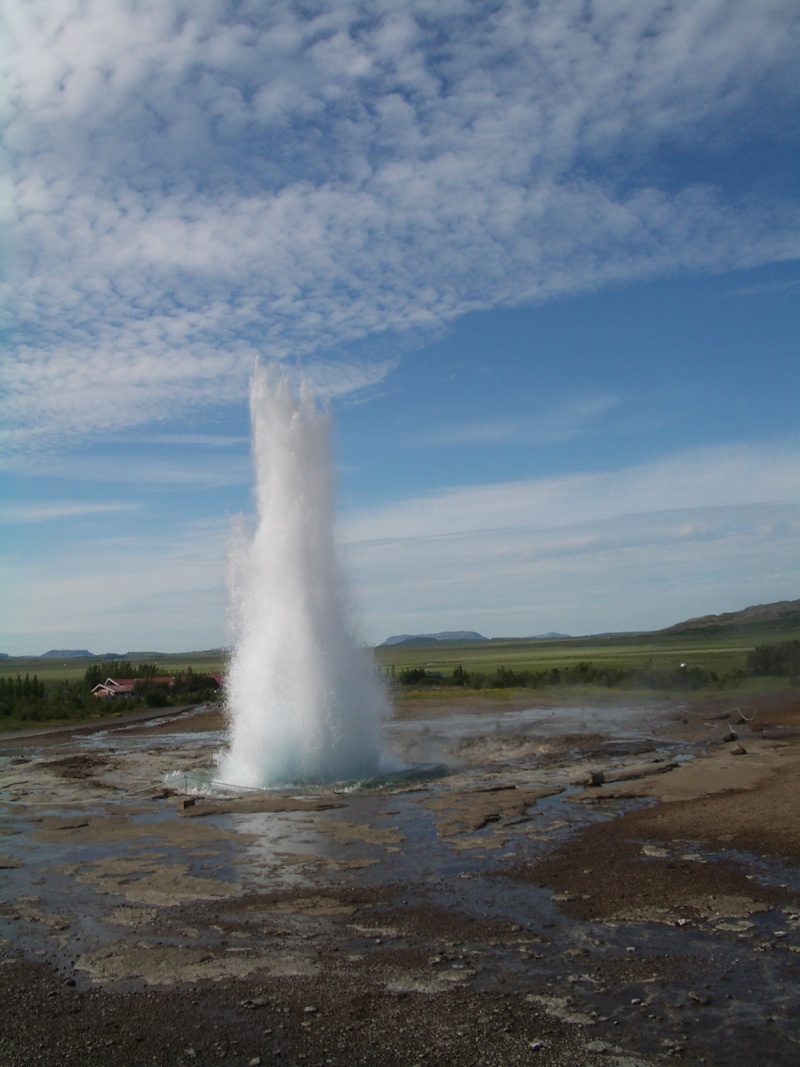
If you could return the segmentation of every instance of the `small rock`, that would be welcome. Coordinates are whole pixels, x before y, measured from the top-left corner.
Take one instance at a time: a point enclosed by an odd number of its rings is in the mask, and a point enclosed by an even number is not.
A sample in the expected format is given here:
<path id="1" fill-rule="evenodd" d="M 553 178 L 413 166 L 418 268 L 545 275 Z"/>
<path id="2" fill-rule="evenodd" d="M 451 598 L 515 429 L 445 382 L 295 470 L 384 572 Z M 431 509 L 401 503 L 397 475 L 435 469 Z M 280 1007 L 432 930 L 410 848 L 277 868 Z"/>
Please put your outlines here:
<path id="1" fill-rule="evenodd" d="M 742 755 L 747 754 L 747 750 L 741 745 L 738 744 L 730 749 L 730 755 Z"/>
<path id="2" fill-rule="evenodd" d="M 529 1049 L 533 1051 L 540 1051 L 545 1048 L 545 1043 L 541 1040 L 533 1040 L 529 1042 Z"/>
<path id="3" fill-rule="evenodd" d="M 304 1012 L 309 1015 L 316 1014 L 318 1009 L 314 1006 L 304 1006 Z"/>
<path id="4" fill-rule="evenodd" d="M 678 1043 L 671 1043 L 667 1045 L 666 1054 L 670 1056 L 681 1056 L 685 1050 L 684 1046 Z"/>
<path id="5" fill-rule="evenodd" d="M 255 998 L 253 999 L 246 999 L 240 1002 L 240 1007 L 250 1009 L 260 1008 L 267 1006 L 268 1002 L 265 998 Z"/>
<path id="6" fill-rule="evenodd" d="M 688 996 L 690 1000 L 700 1005 L 709 1005 L 711 1002 L 711 998 L 706 994 L 693 991 L 689 991 Z"/>
<path id="7" fill-rule="evenodd" d="M 605 774 L 601 771 L 591 771 L 586 779 L 584 784 L 589 787 L 601 787 L 605 781 Z"/>

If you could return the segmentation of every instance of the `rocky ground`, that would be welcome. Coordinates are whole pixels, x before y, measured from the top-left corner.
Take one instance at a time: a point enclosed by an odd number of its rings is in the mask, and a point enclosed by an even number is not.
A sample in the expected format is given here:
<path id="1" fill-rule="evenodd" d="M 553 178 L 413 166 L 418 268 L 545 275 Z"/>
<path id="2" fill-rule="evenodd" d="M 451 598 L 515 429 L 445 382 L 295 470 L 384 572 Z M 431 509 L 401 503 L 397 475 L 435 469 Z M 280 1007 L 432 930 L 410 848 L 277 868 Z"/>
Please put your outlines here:
<path id="1" fill-rule="evenodd" d="M 0 741 L 0 989 L 0 1064 L 13 1065 L 320 1064 L 440 1065 L 459 1064 L 795 1064 L 800 1056 L 800 793 L 800 694 L 786 693 L 737 710 L 724 705 L 522 711 L 525 706 L 433 698 L 400 715 L 391 732 L 394 748 L 426 770 L 363 790 L 218 798 L 181 796 L 220 744 L 214 714 L 196 714 L 98 732 Z"/>

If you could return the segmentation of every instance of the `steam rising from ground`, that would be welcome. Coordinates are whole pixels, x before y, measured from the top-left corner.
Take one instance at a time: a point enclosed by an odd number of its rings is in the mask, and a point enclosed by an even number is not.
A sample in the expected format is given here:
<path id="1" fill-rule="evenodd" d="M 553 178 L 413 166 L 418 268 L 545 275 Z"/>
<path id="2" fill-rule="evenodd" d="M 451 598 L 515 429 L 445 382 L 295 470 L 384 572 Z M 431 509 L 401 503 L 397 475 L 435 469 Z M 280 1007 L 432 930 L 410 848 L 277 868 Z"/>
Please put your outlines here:
<path id="1" fill-rule="evenodd" d="M 334 542 L 333 469 L 329 437 L 330 417 L 318 405 L 307 381 L 296 394 L 287 379 L 272 369 L 258 366 L 252 380 L 250 395 L 258 516 L 256 534 L 248 536 L 242 525 L 236 530 L 230 560 L 231 607 L 234 649 L 227 677 L 228 745 L 218 758 L 218 781 L 235 785 L 259 787 L 298 782 L 349 780 L 372 776 L 379 771 L 387 699 L 369 654 L 356 644 L 348 622 L 344 586 Z"/>

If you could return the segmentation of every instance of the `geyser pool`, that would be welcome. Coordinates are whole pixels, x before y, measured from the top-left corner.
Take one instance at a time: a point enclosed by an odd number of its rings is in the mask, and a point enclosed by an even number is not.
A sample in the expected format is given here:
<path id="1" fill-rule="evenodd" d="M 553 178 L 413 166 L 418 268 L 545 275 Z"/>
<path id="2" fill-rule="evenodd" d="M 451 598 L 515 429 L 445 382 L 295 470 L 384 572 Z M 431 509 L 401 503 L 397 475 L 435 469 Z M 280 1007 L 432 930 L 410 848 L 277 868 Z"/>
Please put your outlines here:
<path id="1" fill-rule="evenodd" d="M 222 783 L 250 787 L 360 779 L 380 772 L 383 728 L 389 704 L 369 653 L 357 644 L 349 623 L 343 577 L 334 540 L 334 482 L 329 413 L 320 409 L 308 381 L 295 391 L 287 378 L 273 368 L 258 366 L 250 385 L 250 402 L 258 516 L 255 533 L 249 536 L 241 523 L 234 532 L 229 577 L 233 650 L 226 683 L 228 730 L 226 747 L 218 757 L 215 777 Z"/>

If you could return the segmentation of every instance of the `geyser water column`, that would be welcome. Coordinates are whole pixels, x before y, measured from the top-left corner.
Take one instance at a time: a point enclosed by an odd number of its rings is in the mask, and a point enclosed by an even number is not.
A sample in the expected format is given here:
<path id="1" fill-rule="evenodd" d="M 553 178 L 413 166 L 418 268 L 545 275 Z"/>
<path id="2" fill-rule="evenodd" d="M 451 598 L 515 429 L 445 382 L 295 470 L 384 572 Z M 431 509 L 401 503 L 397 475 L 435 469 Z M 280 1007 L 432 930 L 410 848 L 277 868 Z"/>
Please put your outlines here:
<path id="1" fill-rule="evenodd" d="M 349 624 L 342 572 L 334 540 L 334 481 L 329 414 L 319 408 L 308 381 L 297 390 L 274 368 L 258 365 L 250 386 L 250 401 L 258 515 L 256 532 L 249 537 L 241 526 L 235 533 L 230 560 L 231 617 L 233 649 L 226 680 L 228 742 L 217 761 L 218 782 L 251 787 L 359 779 L 376 774 L 380 768 L 383 724 L 389 703 L 369 653 L 357 645 Z"/>

